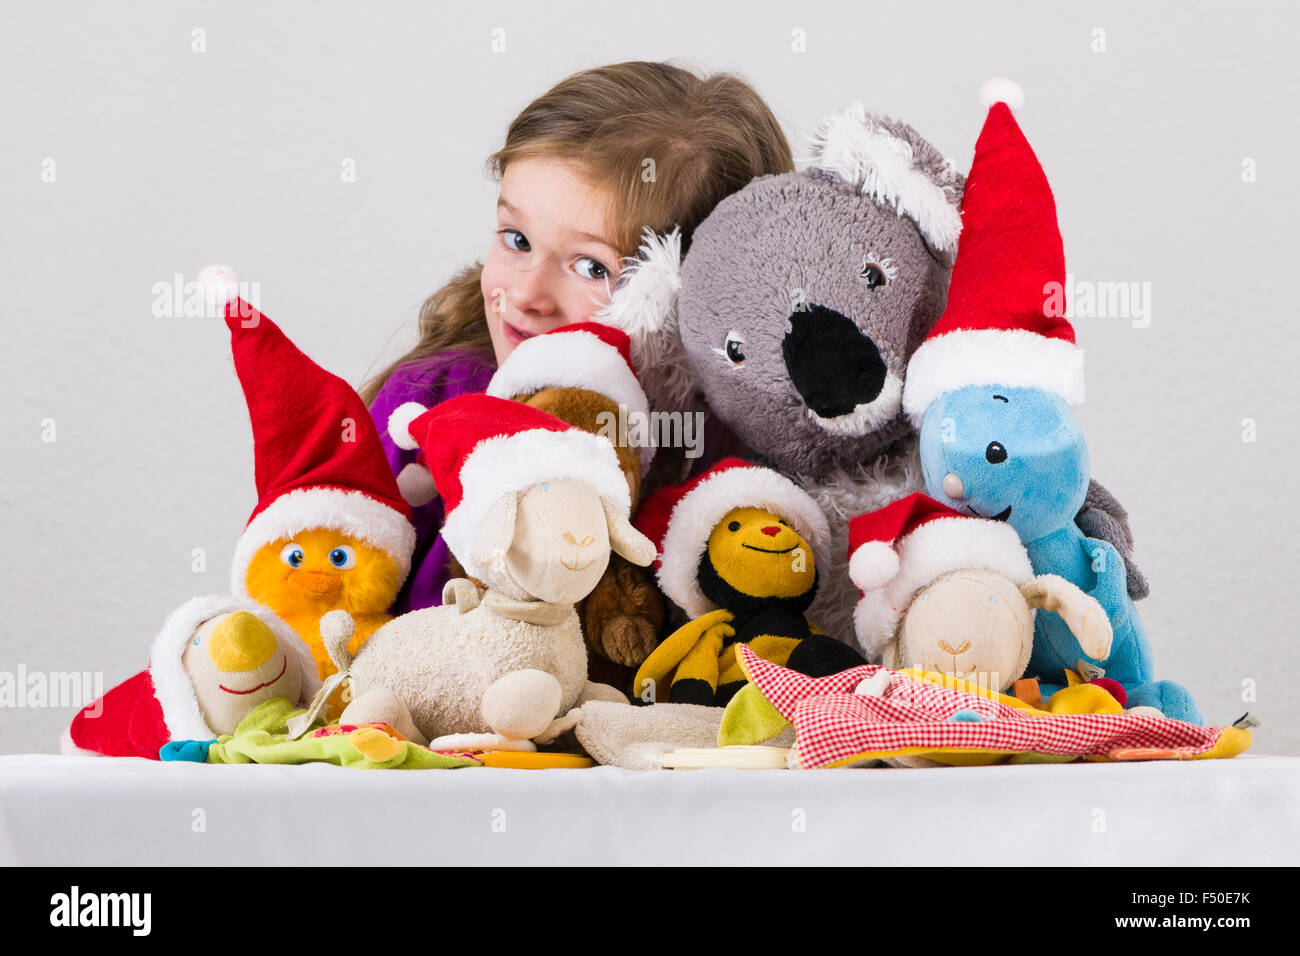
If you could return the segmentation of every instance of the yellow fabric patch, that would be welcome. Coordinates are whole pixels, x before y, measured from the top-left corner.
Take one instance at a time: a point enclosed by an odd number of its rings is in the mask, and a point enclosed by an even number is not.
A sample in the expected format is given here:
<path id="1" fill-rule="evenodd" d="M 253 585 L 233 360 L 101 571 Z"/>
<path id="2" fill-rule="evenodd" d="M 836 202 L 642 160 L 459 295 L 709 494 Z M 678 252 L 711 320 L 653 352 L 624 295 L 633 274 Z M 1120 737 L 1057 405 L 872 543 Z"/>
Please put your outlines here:
<path id="1" fill-rule="evenodd" d="M 367 759 L 379 763 L 392 760 L 405 751 L 405 744 L 374 727 L 363 727 L 352 732 L 349 736 L 350 743 Z"/>

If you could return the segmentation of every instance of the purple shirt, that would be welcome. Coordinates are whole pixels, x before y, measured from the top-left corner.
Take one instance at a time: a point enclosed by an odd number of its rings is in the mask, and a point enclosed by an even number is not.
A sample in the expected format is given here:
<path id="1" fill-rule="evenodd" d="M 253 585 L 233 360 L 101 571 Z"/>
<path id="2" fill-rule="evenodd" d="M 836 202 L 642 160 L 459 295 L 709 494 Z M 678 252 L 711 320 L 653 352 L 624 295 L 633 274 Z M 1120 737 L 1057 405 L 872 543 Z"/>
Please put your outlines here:
<path id="1" fill-rule="evenodd" d="M 495 369 L 494 357 L 489 353 L 473 351 L 452 351 L 402 365 L 384 383 L 370 409 L 389 463 L 395 475 L 418 458 L 418 451 L 399 448 L 388 433 L 387 422 L 390 415 L 401 403 L 414 401 L 428 408 L 462 394 L 484 392 Z M 440 497 L 423 506 L 412 508 L 416 542 L 409 575 L 390 611 L 395 615 L 440 604 L 443 586 L 449 578 L 448 567 L 451 554 L 440 534 L 445 511 Z"/>

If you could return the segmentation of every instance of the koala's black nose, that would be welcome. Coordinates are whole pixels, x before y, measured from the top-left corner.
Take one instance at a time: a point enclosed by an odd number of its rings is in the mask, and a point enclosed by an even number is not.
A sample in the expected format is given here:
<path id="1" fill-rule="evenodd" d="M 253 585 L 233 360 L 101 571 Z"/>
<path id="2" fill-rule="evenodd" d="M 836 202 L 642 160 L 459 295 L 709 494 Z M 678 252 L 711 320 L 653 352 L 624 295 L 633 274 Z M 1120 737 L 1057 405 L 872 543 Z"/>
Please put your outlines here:
<path id="1" fill-rule="evenodd" d="M 851 319 L 832 309 L 818 305 L 810 305 L 807 309 L 793 312 L 790 317 L 791 328 L 782 341 L 783 356 L 791 381 L 809 409 L 822 418 L 831 418 L 852 413 L 856 406 L 869 403 L 879 396 L 886 382 L 887 367 L 874 341 L 862 332 Z"/>
<path id="2" fill-rule="evenodd" d="M 1008 454 L 1005 448 L 1001 443 L 994 441 L 987 446 L 985 453 L 986 460 L 990 463 L 994 464 L 998 464 L 1006 461 Z"/>

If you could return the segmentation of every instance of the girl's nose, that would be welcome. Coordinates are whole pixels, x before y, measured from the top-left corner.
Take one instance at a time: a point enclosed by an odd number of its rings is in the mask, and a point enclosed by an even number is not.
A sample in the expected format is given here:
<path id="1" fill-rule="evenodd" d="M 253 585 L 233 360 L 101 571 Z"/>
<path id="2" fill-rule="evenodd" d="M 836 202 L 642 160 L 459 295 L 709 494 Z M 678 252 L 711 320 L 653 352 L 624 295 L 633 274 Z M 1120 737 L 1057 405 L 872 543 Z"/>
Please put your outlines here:
<path id="1" fill-rule="evenodd" d="M 550 292 L 550 286 L 547 274 L 549 270 L 547 262 L 535 262 L 531 268 L 516 271 L 507 293 L 507 298 L 514 307 L 522 312 L 530 312 L 547 315 L 554 311 L 554 299 Z"/>
<path id="2" fill-rule="evenodd" d="M 764 526 L 761 530 L 764 535 L 771 537 L 776 537 L 780 532 L 781 528 L 778 526 Z"/>

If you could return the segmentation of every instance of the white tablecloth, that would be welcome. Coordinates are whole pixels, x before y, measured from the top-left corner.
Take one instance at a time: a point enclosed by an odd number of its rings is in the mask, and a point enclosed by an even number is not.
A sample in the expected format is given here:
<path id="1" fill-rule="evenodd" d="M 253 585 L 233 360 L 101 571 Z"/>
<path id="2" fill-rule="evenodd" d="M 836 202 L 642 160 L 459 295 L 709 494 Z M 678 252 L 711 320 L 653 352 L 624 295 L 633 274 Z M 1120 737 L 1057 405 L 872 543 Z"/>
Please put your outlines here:
<path id="1" fill-rule="evenodd" d="M 0 863 L 77 865 L 224 864 L 323 866 L 409 864 L 820 864 L 1215 865 L 1300 864 L 1300 758 L 1249 755 L 1224 761 L 922 769 L 843 769 L 823 771 L 626 771 L 613 768 L 537 771 L 476 768 L 452 771 L 361 771 L 326 766 L 215 766 L 45 755 L 0 756 Z"/>

